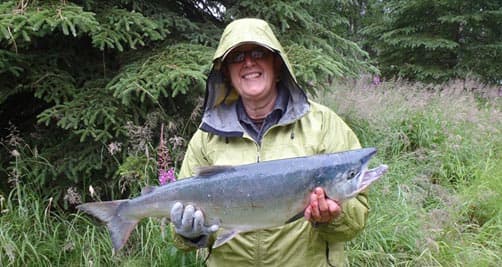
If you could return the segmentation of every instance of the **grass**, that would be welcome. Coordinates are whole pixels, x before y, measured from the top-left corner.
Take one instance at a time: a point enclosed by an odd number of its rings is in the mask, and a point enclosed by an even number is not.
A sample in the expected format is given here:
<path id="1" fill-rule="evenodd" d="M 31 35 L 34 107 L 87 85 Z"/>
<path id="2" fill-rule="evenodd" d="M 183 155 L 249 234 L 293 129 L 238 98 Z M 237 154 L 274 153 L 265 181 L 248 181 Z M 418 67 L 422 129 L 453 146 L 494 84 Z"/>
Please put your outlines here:
<path id="1" fill-rule="evenodd" d="M 366 229 L 355 239 L 347 244 L 347 255 L 352 266 L 499 266 L 502 262 L 502 114 L 502 101 L 497 88 L 484 88 L 476 82 L 453 82 L 439 88 L 421 84 L 409 84 L 398 81 L 386 82 L 376 87 L 361 81 L 334 84 L 335 91 L 320 95 L 318 99 L 338 112 L 356 132 L 364 146 L 376 146 L 380 152 L 371 164 L 386 163 L 391 171 L 372 187 L 370 194 L 371 212 Z M 54 207 L 50 196 L 42 196 L 22 183 L 23 178 L 14 176 L 12 192 L 0 193 L 0 266 L 203 266 L 193 253 L 180 252 L 172 246 L 168 232 L 163 239 L 159 219 L 145 219 L 133 233 L 125 249 L 119 255 L 112 255 L 111 243 L 106 228 L 89 216 Z"/>
<path id="2" fill-rule="evenodd" d="M 132 235 L 127 247 L 117 255 L 112 255 L 112 248 L 109 236 L 106 228 L 90 217 L 80 214 L 65 214 L 61 216 L 51 209 L 50 201 L 43 201 L 32 195 L 23 192 L 24 199 L 21 206 L 14 206 L 10 198 L 4 199 L 5 205 L 2 209 L 0 236 L 0 266 L 179 266 L 199 266 L 200 264 L 196 262 L 193 253 L 184 253 L 175 249 L 167 238 L 161 238 L 162 234 L 159 220 L 153 219 L 144 220 Z"/>
<path id="3" fill-rule="evenodd" d="M 465 83 L 457 81 L 435 89 L 423 84 L 408 84 L 399 81 L 384 83 L 377 87 L 359 83 L 354 84 L 342 83 L 336 85 L 337 91 L 319 97 L 344 118 L 356 132 L 365 146 L 375 146 L 380 150 L 376 162 L 384 162 L 390 166 L 390 172 L 371 189 L 370 202 L 372 208 L 367 227 L 363 233 L 346 246 L 352 266 L 500 266 L 502 262 L 502 163 L 502 102 L 498 88 L 487 88 L 472 90 Z M 471 82 L 472 88 L 482 88 L 481 84 Z"/>

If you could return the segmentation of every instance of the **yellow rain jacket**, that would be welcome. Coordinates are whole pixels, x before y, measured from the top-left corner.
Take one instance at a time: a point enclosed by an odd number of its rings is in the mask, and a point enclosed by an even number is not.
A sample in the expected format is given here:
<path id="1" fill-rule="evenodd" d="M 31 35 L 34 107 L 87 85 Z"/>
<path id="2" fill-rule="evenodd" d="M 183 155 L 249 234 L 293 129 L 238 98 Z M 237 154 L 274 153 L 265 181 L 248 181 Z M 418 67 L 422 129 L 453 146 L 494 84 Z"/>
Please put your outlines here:
<path id="1" fill-rule="evenodd" d="M 213 67 L 208 78 L 204 113 L 200 127 L 190 141 L 179 175 L 181 177 L 193 176 L 197 167 L 216 165 L 237 165 L 277 159 L 326 153 L 361 148 L 358 139 L 349 127 L 332 111 L 326 107 L 308 100 L 304 92 L 297 83 L 284 51 L 266 22 L 256 19 L 240 19 L 229 24 L 223 34 L 213 60 Z M 365 227 L 368 209 L 367 194 L 362 194 L 342 204 L 342 215 L 332 223 L 314 226 L 303 218 L 279 227 L 240 234 L 222 246 L 212 250 L 207 262 L 207 266 L 289 266 L 344 266 L 346 262 L 344 254 L 344 242 L 353 238 Z M 280 79 L 281 87 L 289 89 L 289 99 L 287 107 L 279 122 L 268 130 L 258 144 L 245 131 L 237 119 L 236 105 L 237 93 L 225 82 L 221 69 L 221 59 L 230 49 L 245 43 L 254 43 L 267 47 L 280 55 L 285 64 Z M 182 237 L 174 234 L 175 245 L 181 249 L 196 249 L 193 245 Z"/>

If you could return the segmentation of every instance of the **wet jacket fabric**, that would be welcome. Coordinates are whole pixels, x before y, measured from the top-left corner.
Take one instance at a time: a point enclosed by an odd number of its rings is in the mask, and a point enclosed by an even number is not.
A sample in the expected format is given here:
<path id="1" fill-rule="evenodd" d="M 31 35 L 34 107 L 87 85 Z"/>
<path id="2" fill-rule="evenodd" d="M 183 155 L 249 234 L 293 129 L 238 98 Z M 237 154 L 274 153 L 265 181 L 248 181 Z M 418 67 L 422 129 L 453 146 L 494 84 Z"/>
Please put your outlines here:
<path id="1" fill-rule="evenodd" d="M 294 78 L 293 71 L 282 48 L 265 21 L 255 19 L 241 19 L 229 24 L 223 34 L 214 57 L 213 66 L 208 79 L 204 113 L 200 127 L 190 140 L 180 172 L 179 177 L 193 176 L 197 167 L 217 165 L 237 165 L 286 158 L 334 152 L 360 148 L 359 141 L 351 129 L 329 108 L 309 100 Z M 329 224 L 314 225 L 302 218 L 283 226 L 239 234 L 224 245 L 212 250 L 207 262 L 209 266 L 345 266 L 344 242 L 353 238 L 364 228 L 369 208 L 366 193 L 362 194 L 342 204 L 342 214 L 333 222 Z M 254 43 L 267 47 L 281 56 L 284 64 L 278 87 L 289 90 L 287 107 L 279 121 L 264 133 L 260 142 L 256 142 L 244 129 L 237 118 L 237 95 L 224 79 L 221 69 L 221 60 L 231 49 L 245 43 Z M 174 234 L 174 244 L 181 249 L 195 249 L 194 245 L 180 236 Z"/>

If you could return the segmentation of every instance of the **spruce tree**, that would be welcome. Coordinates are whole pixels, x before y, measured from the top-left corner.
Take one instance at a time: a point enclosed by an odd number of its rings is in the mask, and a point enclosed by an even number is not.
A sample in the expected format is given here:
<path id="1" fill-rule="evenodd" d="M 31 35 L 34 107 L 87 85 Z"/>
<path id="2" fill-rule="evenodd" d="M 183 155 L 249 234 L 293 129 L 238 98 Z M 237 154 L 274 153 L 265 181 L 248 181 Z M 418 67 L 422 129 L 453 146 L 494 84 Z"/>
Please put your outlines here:
<path id="1" fill-rule="evenodd" d="M 73 1 L 51 0 L 40 1 L 10 0 L 0 3 L 0 136 L 2 141 L 0 177 L 8 177 L 14 170 L 23 172 L 23 182 L 43 194 L 60 200 L 68 187 L 77 187 L 82 194 L 91 184 L 107 195 L 113 192 L 128 193 L 133 185 L 154 183 L 156 179 L 155 147 L 158 143 L 160 128 L 163 123 L 175 166 L 180 163 L 186 143 L 198 124 L 197 110 L 204 94 L 205 80 L 222 30 L 231 20 L 246 16 L 263 18 L 269 21 L 285 46 L 301 83 L 312 93 L 323 88 L 329 79 L 355 74 L 372 67 L 365 61 L 368 55 L 354 43 L 342 37 L 347 19 L 337 14 L 337 5 L 346 1 L 211 1 L 178 0 L 174 1 L 117 0 L 107 1 L 77 0 Z M 0 179 L 0 190 L 7 192 L 10 188 L 9 179 Z M 11 142 L 13 133 L 19 137 L 18 142 Z"/>
<path id="2" fill-rule="evenodd" d="M 376 51 L 375 58 L 384 75 L 388 77 L 397 76 L 431 82 L 443 82 L 451 78 L 464 78 L 468 76 L 477 76 L 488 82 L 499 83 L 502 79 L 502 2 L 497 0 L 466 1 L 456 0 L 443 0 L 439 1 L 427 0 L 390 0 L 388 1 L 373 1 L 373 17 L 377 19 L 372 21 L 362 32 L 366 39 L 367 44 Z"/>

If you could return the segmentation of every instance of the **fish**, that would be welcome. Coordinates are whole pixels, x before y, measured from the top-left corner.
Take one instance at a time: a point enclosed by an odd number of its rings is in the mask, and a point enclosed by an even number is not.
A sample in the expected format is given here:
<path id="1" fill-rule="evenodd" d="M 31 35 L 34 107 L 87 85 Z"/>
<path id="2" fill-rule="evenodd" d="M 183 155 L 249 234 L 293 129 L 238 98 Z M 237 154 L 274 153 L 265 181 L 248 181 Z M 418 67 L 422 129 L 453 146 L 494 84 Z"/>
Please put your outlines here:
<path id="1" fill-rule="evenodd" d="M 339 203 L 354 197 L 383 175 L 389 169 L 384 163 L 373 169 L 368 169 L 368 163 L 376 153 L 377 149 L 371 147 L 340 152 L 266 161 L 243 165 L 202 167 L 195 176 L 156 187 L 148 187 L 142 191 L 142 195 L 135 198 L 98 202 L 90 202 L 76 206 L 79 210 L 94 216 L 106 223 L 111 236 L 114 253 L 119 251 L 126 243 L 131 233 L 140 220 L 147 217 L 164 217 L 169 219 L 171 208 L 178 202 L 195 206 L 203 212 L 206 224 L 220 226 L 213 248 L 221 246 L 240 233 L 281 226 L 303 217 L 304 210 L 308 206 L 311 192 L 317 187 L 323 187 L 327 197 Z"/>

